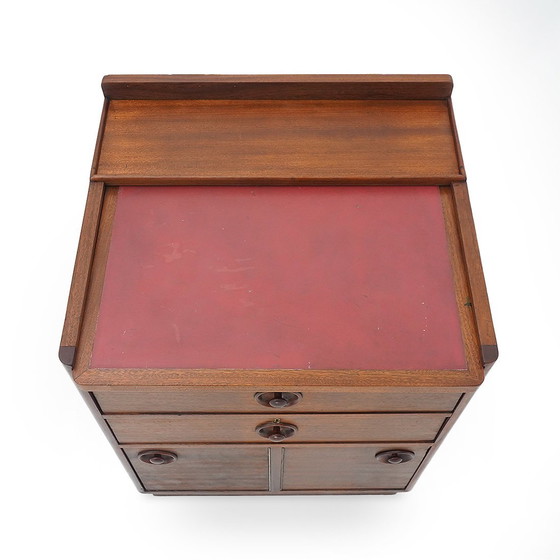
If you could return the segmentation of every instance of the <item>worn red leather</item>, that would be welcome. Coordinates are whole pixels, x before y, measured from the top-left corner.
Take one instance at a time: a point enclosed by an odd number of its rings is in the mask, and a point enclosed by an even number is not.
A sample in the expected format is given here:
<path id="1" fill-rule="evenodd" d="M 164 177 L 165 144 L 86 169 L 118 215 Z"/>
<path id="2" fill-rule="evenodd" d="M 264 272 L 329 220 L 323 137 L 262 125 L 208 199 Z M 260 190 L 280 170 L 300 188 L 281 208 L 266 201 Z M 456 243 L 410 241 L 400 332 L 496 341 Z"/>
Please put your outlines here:
<path id="1" fill-rule="evenodd" d="M 375 370 L 466 369 L 465 357 L 438 187 L 120 187 L 91 363 L 91 367 L 132 368 L 359 369 Z"/>

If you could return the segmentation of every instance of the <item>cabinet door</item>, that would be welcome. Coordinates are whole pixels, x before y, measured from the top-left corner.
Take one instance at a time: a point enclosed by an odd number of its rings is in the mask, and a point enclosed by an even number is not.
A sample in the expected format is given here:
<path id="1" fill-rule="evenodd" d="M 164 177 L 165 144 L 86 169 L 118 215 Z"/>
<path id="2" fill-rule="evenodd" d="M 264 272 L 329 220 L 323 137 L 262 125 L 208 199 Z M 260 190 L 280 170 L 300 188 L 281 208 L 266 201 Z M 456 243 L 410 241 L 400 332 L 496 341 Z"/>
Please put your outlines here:
<path id="1" fill-rule="evenodd" d="M 377 490 L 404 490 L 429 449 L 428 445 L 410 444 L 359 445 L 347 444 L 336 445 L 314 445 L 304 446 L 294 445 L 286 446 L 284 450 L 282 485 L 282 491 L 315 490 L 333 491 L 356 490 L 372 491 Z M 379 453 L 398 450 L 412 452 L 413 456 L 409 460 L 399 463 L 386 461 L 388 456 L 376 458 Z"/>
<path id="2" fill-rule="evenodd" d="M 267 491 L 269 487 L 269 479 L 268 448 L 261 446 L 250 446 L 230 445 L 226 446 L 194 445 L 172 445 L 163 447 L 125 446 L 124 450 L 145 488 L 148 492 L 167 491 Z M 145 452 L 162 453 L 155 464 L 148 462 L 150 454 Z M 166 464 L 161 457 L 172 459 Z"/>

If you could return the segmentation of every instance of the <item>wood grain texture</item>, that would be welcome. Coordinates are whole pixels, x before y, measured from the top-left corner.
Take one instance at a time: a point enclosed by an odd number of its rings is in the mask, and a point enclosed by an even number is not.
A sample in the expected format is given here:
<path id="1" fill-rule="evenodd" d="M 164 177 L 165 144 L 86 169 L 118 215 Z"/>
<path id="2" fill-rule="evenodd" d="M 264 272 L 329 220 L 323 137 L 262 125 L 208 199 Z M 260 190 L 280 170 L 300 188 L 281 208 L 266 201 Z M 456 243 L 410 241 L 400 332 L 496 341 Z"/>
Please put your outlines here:
<path id="1" fill-rule="evenodd" d="M 148 465 L 138 460 L 138 455 L 151 447 L 124 444 L 122 448 L 149 493 L 166 495 L 259 494 L 337 494 L 344 493 L 367 494 L 382 494 L 403 491 L 429 448 L 426 444 L 389 444 L 325 444 L 280 446 L 232 445 L 167 445 L 157 449 L 168 451 L 177 454 L 177 461 L 167 465 Z M 412 461 L 399 465 L 388 465 L 376 461 L 375 455 L 382 451 L 402 448 L 411 451 L 416 455 Z"/>
<path id="2" fill-rule="evenodd" d="M 464 254 L 459 231 L 459 226 L 453 193 L 451 187 L 441 187 L 440 189 L 448 242 L 448 248 L 455 280 L 455 290 L 456 302 L 462 326 L 463 340 L 466 351 L 468 370 L 477 372 L 480 385 L 484 378 L 483 366 L 480 355 L 476 324 L 470 297 L 469 279 L 464 262 Z"/>
<path id="3" fill-rule="evenodd" d="M 63 364 L 69 367 L 73 366 L 75 358 L 75 353 L 83 317 L 84 307 L 91 274 L 93 256 L 95 248 L 103 201 L 104 187 L 102 183 L 91 182 L 89 188 L 86 205 L 69 295 L 59 351 L 59 357 Z"/>
<path id="4" fill-rule="evenodd" d="M 101 147 L 103 140 L 107 116 L 108 111 L 109 107 L 109 100 L 105 99 L 104 101 L 98 132 L 94 153 L 91 170 L 92 177 L 97 171 L 101 151 Z"/>
<path id="5" fill-rule="evenodd" d="M 111 230 L 116 202 L 117 189 L 110 187 L 105 187 L 103 196 L 98 203 L 101 207 L 98 218 L 98 229 L 94 245 L 88 251 L 89 257 L 85 260 L 90 263 L 87 286 L 87 294 L 84 290 L 79 301 L 83 308 L 83 319 L 80 330 L 80 343 L 76 350 L 75 361 L 72 372 L 75 381 L 81 372 L 88 367 L 90 358 L 97 317 L 98 299 L 102 291 L 106 260 L 111 238 Z M 81 262 L 85 257 L 79 247 L 78 258 Z M 90 205 L 86 205 L 86 214 L 89 210 Z"/>
<path id="6" fill-rule="evenodd" d="M 460 234 L 466 268 L 469 280 L 472 303 L 480 344 L 480 350 L 486 373 L 498 357 L 498 351 L 497 344 L 483 270 L 470 202 L 467 185 L 463 183 L 453 183 L 453 190 Z"/>
<path id="7" fill-rule="evenodd" d="M 460 144 L 452 102 L 451 98 L 447 99 L 450 122 L 454 141 L 456 155 L 459 171 L 466 179 L 466 173 L 462 153 Z"/>
<path id="8" fill-rule="evenodd" d="M 465 409 L 468 403 L 474 394 L 475 393 L 466 393 L 463 396 L 452 415 L 445 423 L 438 435 L 437 440 L 429 449 L 424 459 L 412 477 L 405 490 L 410 491 L 414 486 L 432 458 L 450 432 L 452 428 Z"/>
<path id="9" fill-rule="evenodd" d="M 160 490 L 233 491 L 267 491 L 269 487 L 267 447 L 255 446 L 188 446 L 174 445 L 165 447 L 165 451 L 171 451 L 177 455 L 177 461 L 164 465 L 153 465 L 147 464 L 138 459 L 138 454 L 151 447 L 127 446 L 123 448 L 132 466 L 138 474 L 148 492 Z"/>
<path id="10" fill-rule="evenodd" d="M 144 494 L 146 491 L 131 463 L 121 447 L 119 445 L 115 437 L 108 424 L 101 414 L 96 401 L 92 394 L 84 391 L 79 391 L 89 409 L 117 456 L 119 460 L 132 480 L 138 491 Z"/>
<path id="11" fill-rule="evenodd" d="M 450 75 L 374 75 L 361 74 L 359 75 L 108 75 L 103 78 L 102 88 L 106 97 L 112 99 L 445 99 L 451 95 L 453 84 Z"/>
<path id="12" fill-rule="evenodd" d="M 294 446 L 286 446 L 284 464 L 282 489 L 287 491 L 306 490 L 353 490 L 373 488 L 378 489 L 395 489 L 404 490 L 426 454 L 428 446 L 392 444 L 380 446 L 370 445 Z M 411 461 L 400 464 L 388 464 L 377 461 L 374 456 L 380 452 L 392 449 L 404 449 L 414 452 L 414 457 Z"/>
<path id="13" fill-rule="evenodd" d="M 343 101 L 321 100 L 314 101 L 264 100 L 115 100 L 110 103 L 97 173 L 94 178 L 112 184 L 175 184 L 178 180 L 184 184 L 244 184 L 257 181 L 263 184 L 315 185 L 335 180 L 340 184 L 356 184 L 386 179 L 392 183 L 433 179 L 432 184 L 445 184 L 463 177 L 459 171 L 447 102 L 438 100 L 416 101 Z"/>
<path id="14" fill-rule="evenodd" d="M 223 414 L 143 415 L 103 415 L 121 444 L 146 442 L 155 443 L 168 443 L 172 442 L 187 443 L 204 442 L 227 443 L 256 443 L 271 444 L 268 440 L 258 435 L 255 430 L 258 425 L 277 419 L 284 423 L 296 425 L 298 429 L 295 435 L 285 441 L 285 444 L 303 442 L 334 442 L 417 441 L 433 441 L 449 414 L 433 413 L 418 414 L 414 413 L 400 414 L 385 413 L 375 414 L 285 414 L 275 413 L 263 415 Z"/>
<path id="15" fill-rule="evenodd" d="M 254 397 L 254 391 L 235 391 L 211 390 L 194 388 L 190 390 L 170 392 L 141 392 L 99 391 L 94 394 L 103 412 L 107 414 L 114 413 L 170 413 L 177 412 L 190 413 L 199 412 L 216 413 L 233 412 L 262 414 L 266 412 L 275 413 L 289 412 L 294 413 L 325 412 L 441 412 L 449 412 L 454 409 L 462 393 L 419 393 L 415 394 L 397 393 L 362 393 L 306 392 L 297 404 L 285 409 L 273 410 L 258 403 Z"/>

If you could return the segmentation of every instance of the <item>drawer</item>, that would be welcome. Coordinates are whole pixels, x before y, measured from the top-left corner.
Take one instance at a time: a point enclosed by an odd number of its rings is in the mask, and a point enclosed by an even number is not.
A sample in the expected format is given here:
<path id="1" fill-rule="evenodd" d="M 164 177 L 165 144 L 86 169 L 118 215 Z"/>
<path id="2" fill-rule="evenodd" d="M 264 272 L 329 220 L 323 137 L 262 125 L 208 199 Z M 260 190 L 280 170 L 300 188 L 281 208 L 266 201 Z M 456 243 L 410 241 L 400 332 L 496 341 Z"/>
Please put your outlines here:
<path id="1" fill-rule="evenodd" d="M 261 403 L 255 398 L 256 391 L 229 391 L 190 389 L 181 391 L 163 392 L 97 391 L 94 395 L 103 413 L 172 413 L 207 412 L 211 413 L 236 412 L 262 413 L 271 408 Z M 301 412 L 447 412 L 453 411 L 462 394 L 457 393 L 369 393 L 303 391 L 299 395 L 299 400 L 289 406 L 290 411 Z M 268 393 L 262 400 L 264 404 L 274 393 Z"/>
<path id="2" fill-rule="evenodd" d="M 442 413 L 404 413 L 400 414 L 386 413 L 374 414 L 293 414 L 276 417 L 272 415 L 238 414 L 213 415 L 201 414 L 161 415 L 157 414 L 127 415 L 104 415 L 119 443 L 161 442 L 270 443 L 271 440 L 258 434 L 256 429 L 261 426 L 264 434 L 273 434 L 275 420 L 279 431 L 284 429 L 280 426 L 293 426 L 281 432 L 288 435 L 283 442 L 346 442 L 359 441 L 364 442 L 387 441 L 434 441 L 449 415 Z"/>

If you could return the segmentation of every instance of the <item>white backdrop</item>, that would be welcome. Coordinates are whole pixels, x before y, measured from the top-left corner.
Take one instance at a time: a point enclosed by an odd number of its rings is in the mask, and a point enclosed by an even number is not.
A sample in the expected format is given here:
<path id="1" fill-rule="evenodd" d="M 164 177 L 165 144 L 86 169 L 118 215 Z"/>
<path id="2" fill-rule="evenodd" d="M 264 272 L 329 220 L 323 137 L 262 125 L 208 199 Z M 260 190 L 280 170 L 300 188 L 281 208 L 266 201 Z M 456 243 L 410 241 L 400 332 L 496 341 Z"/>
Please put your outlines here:
<path id="1" fill-rule="evenodd" d="M 366 557 L 558 559 L 560 447 L 558 409 L 560 366 L 559 187 L 560 4 L 555 0 L 386 1 L 180 2 L 108 1 L 82 2 L 17 2 L 3 8 L 2 53 L 2 220 L 2 432 L 2 548 L 10 558 L 133 558 L 175 556 L 190 558 L 362 558 Z M 138 494 L 56 357 L 102 103 L 100 79 L 108 73 L 451 73 L 455 83 L 453 98 L 501 357 L 412 492 L 393 496 L 243 497 L 190 497 L 160 498 Z"/>

